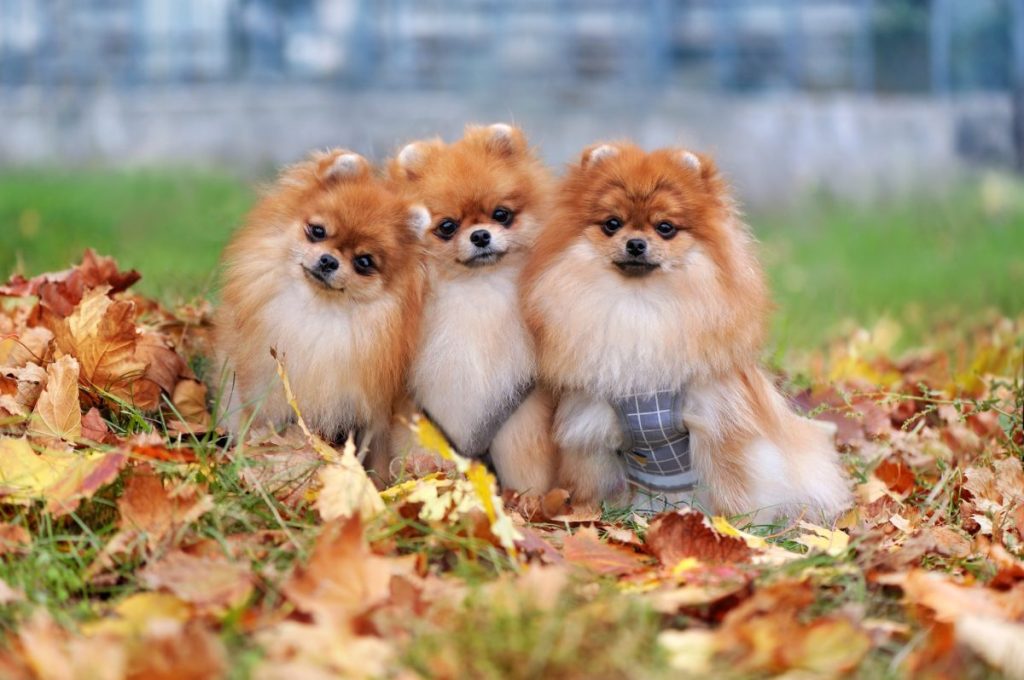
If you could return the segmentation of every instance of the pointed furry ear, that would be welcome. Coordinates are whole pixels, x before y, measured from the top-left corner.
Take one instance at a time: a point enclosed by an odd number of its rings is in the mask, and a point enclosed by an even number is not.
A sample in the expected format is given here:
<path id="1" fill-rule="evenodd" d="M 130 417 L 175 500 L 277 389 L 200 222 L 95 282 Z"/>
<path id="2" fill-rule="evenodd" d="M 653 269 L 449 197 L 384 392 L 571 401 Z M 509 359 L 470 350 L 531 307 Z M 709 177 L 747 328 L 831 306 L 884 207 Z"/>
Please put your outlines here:
<path id="1" fill-rule="evenodd" d="M 694 153 L 689 151 L 684 150 L 679 153 L 677 157 L 678 161 L 683 165 L 699 172 L 702 170 L 702 166 L 700 158 Z"/>
<path id="2" fill-rule="evenodd" d="M 418 180 L 421 176 L 429 153 L 441 144 L 439 140 L 430 141 L 414 141 L 402 148 L 390 165 L 389 170 L 393 179 Z"/>
<path id="3" fill-rule="evenodd" d="M 527 144 L 525 136 L 519 128 L 506 123 L 497 123 L 486 126 L 480 126 L 470 125 L 466 127 L 465 137 L 482 137 L 488 149 L 496 154 L 508 156 L 527 152 Z"/>
<path id="4" fill-rule="evenodd" d="M 367 160 L 358 154 L 350 152 L 343 152 L 329 159 L 321 167 L 320 175 L 322 180 L 327 181 L 337 179 L 357 177 L 369 171 L 369 164 Z"/>
<path id="5" fill-rule="evenodd" d="M 619 154 L 619 148 L 610 144 L 597 144 L 585 149 L 581 157 L 580 164 L 582 168 L 588 168 L 608 158 L 613 157 Z"/>
<path id="6" fill-rule="evenodd" d="M 421 204 L 415 204 L 409 208 L 408 222 L 409 226 L 417 237 L 422 237 L 429 228 L 431 221 L 431 217 L 429 211 Z"/>

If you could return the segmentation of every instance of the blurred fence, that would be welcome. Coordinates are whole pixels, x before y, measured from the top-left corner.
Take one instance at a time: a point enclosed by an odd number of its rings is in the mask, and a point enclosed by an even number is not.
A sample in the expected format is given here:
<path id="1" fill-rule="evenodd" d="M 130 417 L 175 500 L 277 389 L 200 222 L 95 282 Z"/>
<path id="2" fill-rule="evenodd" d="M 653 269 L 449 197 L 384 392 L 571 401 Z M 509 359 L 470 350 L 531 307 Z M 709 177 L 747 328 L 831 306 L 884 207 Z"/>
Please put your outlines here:
<path id="1" fill-rule="evenodd" d="M 103 85 L 119 87 L 159 83 L 308 81 L 339 86 L 470 90 L 499 85 L 560 88 L 623 84 L 735 92 L 781 90 L 890 92 L 1007 91 L 1013 84 L 1013 29 L 1024 22 L 1023 0 L 560 0 L 0 0 L 0 87 L 27 85 Z"/>

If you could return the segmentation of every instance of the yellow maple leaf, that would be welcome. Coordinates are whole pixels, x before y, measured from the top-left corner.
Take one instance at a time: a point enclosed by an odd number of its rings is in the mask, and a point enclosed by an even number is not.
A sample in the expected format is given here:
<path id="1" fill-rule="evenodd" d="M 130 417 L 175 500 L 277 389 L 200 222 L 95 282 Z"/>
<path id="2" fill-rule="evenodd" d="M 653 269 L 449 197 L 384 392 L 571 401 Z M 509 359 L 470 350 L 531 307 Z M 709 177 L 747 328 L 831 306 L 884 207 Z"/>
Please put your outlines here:
<path id="1" fill-rule="evenodd" d="M 26 439 L 0 438 L 0 503 L 25 505 L 38 500 L 45 500 L 47 511 L 59 515 L 73 511 L 82 499 L 89 497 L 101 487 L 114 479 L 129 459 L 126 454 L 119 452 L 68 452 L 44 448 L 38 455 L 32 448 Z"/>
<path id="2" fill-rule="evenodd" d="M 2 502 L 12 504 L 27 504 L 32 501 L 43 497 L 46 490 L 62 478 L 76 461 L 77 455 L 58 451 L 46 451 L 42 454 L 36 454 L 26 439 L 0 438 L 0 488 L 4 493 Z"/>

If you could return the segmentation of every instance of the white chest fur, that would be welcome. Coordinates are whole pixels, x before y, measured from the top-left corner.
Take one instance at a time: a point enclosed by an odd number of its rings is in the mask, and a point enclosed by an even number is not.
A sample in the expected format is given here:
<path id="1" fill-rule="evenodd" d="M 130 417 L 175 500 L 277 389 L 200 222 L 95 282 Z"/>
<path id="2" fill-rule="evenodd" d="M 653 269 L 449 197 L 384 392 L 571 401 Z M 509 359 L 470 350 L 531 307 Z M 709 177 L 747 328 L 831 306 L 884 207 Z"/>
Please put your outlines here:
<path id="1" fill-rule="evenodd" d="M 630 280 L 613 271 L 606 263 L 596 263 L 594 254 L 586 244 L 578 244 L 568 250 L 563 261 L 549 269 L 542 277 L 537 288 L 545 293 L 533 300 L 544 316 L 555 346 L 553 356 L 562 385 L 612 398 L 635 392 L 648 392 L 661 389 L 680 389 L 690 381 L 694 372 L 692 342 L 685 320 L 697 316 L 693 301 L 683 297 L 662 279 L 664 273 L 656 272 L 646 279 Z M 704 262 L 698 260 L 693 267 L 705 267 Z"/>
<path id="2" fill-rule="evenodd" d="M 535 376 L 535 364 L 532 341 L 520 315 L 517 296 L 518 267 L 503 266 L 497 269 L 471 272 L 457 279 L 436 282 L 427 300 L 422 323 L 421 341 L 412 371 L 413 392 L 418 403 L 437 419 L 458 447 L 465 442 L 498 411 L 518 396 L 519 388 Z"/>
<path id="3" fill-rule="evenodd" d="M 373 386 L 365 385 L 363 366 L 371 360 L 379 343 L 386 341 L 387 323 L 394 313 L 394 302 L 386 298 L 375 303 L 354 305 L 343 300 L 331 300 L 318 295 L 304 286 L 291 286 L 264 309 L 264 321 L 270 346 L 275 347 L 281 357 L 302 412 L 310 424 L 327 431 L 335 428 L 367 424 L 372 418 L 371 408 L 366 396 Z"/>

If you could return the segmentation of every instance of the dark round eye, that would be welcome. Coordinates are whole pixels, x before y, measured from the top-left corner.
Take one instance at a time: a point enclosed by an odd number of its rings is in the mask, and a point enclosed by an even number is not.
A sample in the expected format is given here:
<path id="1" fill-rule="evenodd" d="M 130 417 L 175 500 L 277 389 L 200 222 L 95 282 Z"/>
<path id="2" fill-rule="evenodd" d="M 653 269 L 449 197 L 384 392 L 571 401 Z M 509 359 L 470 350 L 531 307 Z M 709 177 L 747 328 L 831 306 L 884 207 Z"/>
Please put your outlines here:
<path id="1" fill-rule="evenodd" d="M 459 225 L 453 220 L 449 218 L 446 218 L 439 223 L 434 232 L 443 240 L 450 240 L 455 233 Z"/>
<path id="2" fill-rule="evenodd" d="M 324 226 L 317 224 L 307 224 L 306 232 L 307 234 L 307 238 L 312 242 L 316 242 L 324 240 L 327 236 L 327 231 Z"/>
<path id="3" fill-rule="evenodd" d="M 678 230 L 676 226 L 668 222 L 660 222 L 655 228 L 658 234 L 667 240 L 675 236 Z"/>
<path id="4" fill-rule="evenodd" d="M 513 222 L 514 214 L 511 210 L 500 206 L 496 208 L 492 214 L 492 219 L 502 225 L 508 226 Z"/>
<path id="5" fill-rule="evenodd" d="M 602 226 L 603 231 L 608 235 L 611 235 L 618 231 L 622 226 L 621 221 L 617 218 L 611 218 L 606 220 Z"/>
<path id="6" fill-rule="evenodd" d="M 366 276 L 371 274 L 376 267 L 374 259 L 371 254 L 361 254 L 353 258 L 353 265 L 356 272 L 358 274 Z"/>

